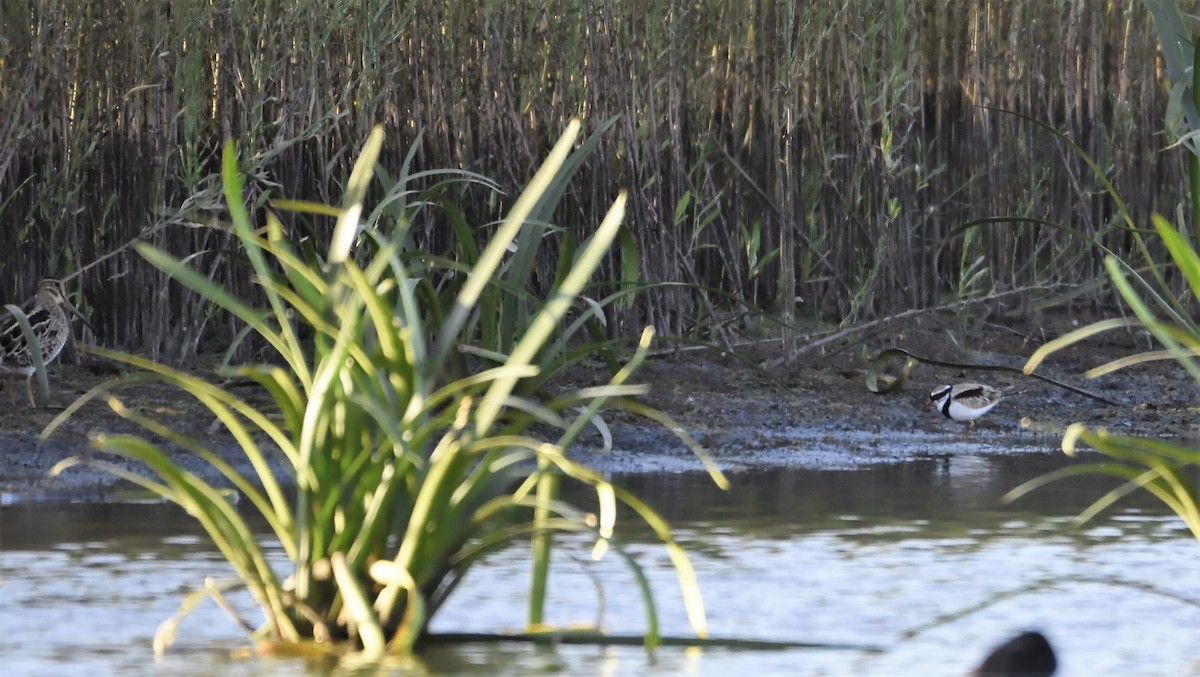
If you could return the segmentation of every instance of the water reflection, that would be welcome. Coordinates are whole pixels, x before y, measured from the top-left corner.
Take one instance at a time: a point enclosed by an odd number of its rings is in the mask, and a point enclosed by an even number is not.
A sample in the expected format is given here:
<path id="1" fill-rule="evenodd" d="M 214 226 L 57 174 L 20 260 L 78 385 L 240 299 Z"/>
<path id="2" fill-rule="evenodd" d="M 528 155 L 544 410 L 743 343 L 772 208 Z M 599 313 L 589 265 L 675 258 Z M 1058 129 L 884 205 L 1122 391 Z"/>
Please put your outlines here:
<path id="1" fill-rule="evenodd" d="M 1095 582 L 1112 577 L 1159 583 L 1185 594 L 1200 590 L 1200 575 L 1191 564 L 1200 547 L 1162 507 L 1142 496 L 1130 497 L 1117 513 L 1078 529 L 1069 520 L 1113 485 L 1104 479 L 1079 478 L 1052 485 L 1006 507 L 998 498 L 1020 482 L 1066 463 L 1061 455 L 1022 454 L 1014 456 L 948 456 L 848 471 L 777 469 L 733 475 L 730 492 L 719 491 L 701 474 L 616 477 L 668 516 L 693 554 L 714 635 L 883 645 L 884 655 L 839 651 L 729 652 L 644 651 L 626 648 L 472 645 L 440 648 L 393 672 L 441 674 L 730 674 L 962 674 L 999 640 L 1029 626 L 1043 630 L 1059 650 L 1063 674 L 1191 674 L 1200 608 L 1136 589 Z M 183 512 L 162 505 L 44 505 L 0 508 L 0 660 L 7 674 L 171 673 L 176 674 L 294 674 L 306 667 L 294 661 L 230 660 L 228 650 L 246 643 L 232 623 L 208 603 L 183 625 L 182 641 L 161 665 L 151 663 L 149 641 L 158 623 L 174 613 L 182 596 L 209 575 L 228 576 L 228 570 Z M 591 563 L 585 539 L 565 539 L 555 559 L 550 595 L 554 623 L 593 623 L 602 606 L 601 622 L 613 631 L 639 632 L 646 616 L 639 600 L 629 594 L 634 579 L 615 556 Z M 528 548 L 520 544 L 495 554 L 470 575 L 434 624 L 435 631 L 486 631 L 522 625 Z M 619 536 L 654 582 L 665 633 L 689 634 L 669 560 L 644 530 L 626 529 Z M 1041 586 L 902 641 L 904 631 L 1039 581 Z"/>
<path id="2" fill-rule="evenodd" d="M 856 521 L 875 528 L 895 524 L 925 533 L 988 532 L 1010 523 L 1074 517 L 1118 483 L 1107 477 L 1080 477 L 1047 486 L 1005 506 L 1000 497 L 1021 483 L 1072 462 L 1062 454 L 1026 454 L 1003 456 L 938 456 L 862 469 L 818 471 L 792 468 L 778 468 L 730 475 L 731 489 L 723 492 L 701 473 L 618 476 L 613 480 L 635 491 L 677 526 L 721 525 L 760 538 L 789 538 L 797 534 L 830 529 L 846 529 Z M 1169 511 L 1146 494 L 1132 494 L 1120 503 L 1122 510 L 1164 515 Z M 582 493 L 575 500 L 589 500 Z"/>

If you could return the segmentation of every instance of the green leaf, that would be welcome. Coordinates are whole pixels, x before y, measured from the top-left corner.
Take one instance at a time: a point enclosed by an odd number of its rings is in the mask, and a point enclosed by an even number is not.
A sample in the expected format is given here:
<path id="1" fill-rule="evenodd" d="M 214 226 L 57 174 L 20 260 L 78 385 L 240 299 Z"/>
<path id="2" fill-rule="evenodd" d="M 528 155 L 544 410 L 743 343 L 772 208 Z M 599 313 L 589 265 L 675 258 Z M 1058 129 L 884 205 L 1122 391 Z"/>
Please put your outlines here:
<path id="1" fill-rule="evenodd" d="M 32 376 L 37 377 L 39 395 L 42 402 L 46 402 L 49 397 L 49 386 L 45 363 L 42 357 L 42 350 L 34 348 L 41 345 L 40 340 L 30 325 L 27 315 L 17 306 L 13 304 L 5 304 L 5 308 L 18 324 L 22 333 L 33 370 Z M 31 406 L 33 396 L 30 390 Z"/>
<path id="2" fill-rule="evenodd" d="M 383 139 L 383 125 L 376 125 L 365 143 L 353 168 L 331 241 L 328 256 L 329 264 L 338 264 L 344 262 L 349 258 L 350 250 L 357 234 L 365 197 L 372 175 L 375 163 L 381 150 Z"/>
<path id="3" fill-rule="evenodd" d="M 542 165 L 518 198 L 507 216 L 485 248 L 454 303 L 448 316 L 439 331 L 433 355 L 434 362 L 440 362 L 448 353 L 453 341 L 457 337 L 470 309 L 475 306 L 483 290 L 500 265 L 503 255 L 563 164 L 579 132 L 580 122 L 573 118 Z"/>

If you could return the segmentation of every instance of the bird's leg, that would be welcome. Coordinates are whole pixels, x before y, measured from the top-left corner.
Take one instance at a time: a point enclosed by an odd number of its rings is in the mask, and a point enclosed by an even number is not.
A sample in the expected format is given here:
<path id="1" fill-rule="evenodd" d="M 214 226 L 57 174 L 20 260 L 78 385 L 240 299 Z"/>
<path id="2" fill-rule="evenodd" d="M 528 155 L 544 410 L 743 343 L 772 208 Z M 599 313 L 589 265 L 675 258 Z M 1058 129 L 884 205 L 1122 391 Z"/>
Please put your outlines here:
<path id="1" fill-rule="evenodd" d="M 32 392 L 31 382 L 33 374 L 28 375 L 26 380 L 27 392 L 31 408 L 36 408 L 37 405 Z"/>

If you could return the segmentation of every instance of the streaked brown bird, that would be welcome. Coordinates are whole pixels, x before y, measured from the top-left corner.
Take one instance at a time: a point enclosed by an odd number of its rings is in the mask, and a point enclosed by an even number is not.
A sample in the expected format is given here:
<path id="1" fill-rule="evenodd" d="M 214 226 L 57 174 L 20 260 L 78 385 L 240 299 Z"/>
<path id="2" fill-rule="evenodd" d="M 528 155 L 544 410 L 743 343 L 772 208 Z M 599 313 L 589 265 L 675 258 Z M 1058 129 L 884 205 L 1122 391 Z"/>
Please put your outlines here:
<path id="1" fill-rule="evenodd" d="M 45 277 L 39 284 L 33 307 L 26 314 L 39 348 L 43 363 L 47 365 L 57 357 L 71 337 L 71 326 L 64 307 L 90 325 L 80 312 L 70 304 L 66 297 L 61 280 Z M 0 374 L 25 376 L 27 389 L 31 405 L 35 405 L 31 385 L 31 381 L 35 369 L 25 334 L 16 318 L 11 318 L 0 330 Z"/>

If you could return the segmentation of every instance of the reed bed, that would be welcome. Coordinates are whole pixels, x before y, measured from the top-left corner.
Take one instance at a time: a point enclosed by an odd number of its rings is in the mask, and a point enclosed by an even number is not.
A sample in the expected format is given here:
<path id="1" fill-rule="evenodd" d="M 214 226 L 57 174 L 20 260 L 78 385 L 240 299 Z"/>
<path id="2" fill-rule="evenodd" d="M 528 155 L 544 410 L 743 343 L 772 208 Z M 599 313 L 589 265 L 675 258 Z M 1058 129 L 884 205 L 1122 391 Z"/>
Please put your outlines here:
<path id="1" fill-rule="evenodd" d="M 12 300 L 26 294 L 41 276 L 86 270 L 83 288 L 102 342 L 173 361 L 231 340 L 236 322 L 133 255 L 128 243 L 138 239 L 193 262 L 212 282 L 251 295 L 250 270 L 229 255 L 236 242 L 221 220 L 218 174 L 222 139 L 237 138 L 251 209 L 277 197 L 336 200 L 353 159 L 350 149 L 378 123 L 389 131 L 379 166 L 393 172 L 413 150 L 413 171 L 442 168 L 477 172 L 501 187 L 455 187 L 452 197 L 483 242 L 571 116 L 583 119 L 586 133 L 619 115 L 562 199 L 547 238 L 584 237 L 623 186 L 629 189 L 626 229 L 599 276 L 660 284 L 613 309 L 608 331 L 628 334 L 649 323 L 662 334 L 706 337 L 761 308 L 789 323 L 802 316 L 845 325 L 903 310 L 1027 289 L 999 312 L 1058 302 L 1110 305 L 1102 254 L 1069 232 L 1029 223 L 957 228 L 982 216 L 1011 215 L 1064 224 L 1122 254 L 1134 245 L 1099 183 L 1082 159 L 1029 119 L 1046 122 L 1097 160 L 1145 224 L 1151 212 L 1175 213 L 1186 181 L 1182 160 L 1159 153 L 1167 91 L 1150 16 L 1141 3 L 1016 0 L 1009 2 L 727 2 L 421 2 L 370 0 L 359 4 L 248 2 L 96 3 L 65 0 L 57 3 L 5 3 L 0 17 L 0 292 Z M 413 226 L 415 239 L 433 254 L 453 251 L 452 228 L 431 217 Z M 545 292 L 560 262 L 543 252 L 530 285 Z M 289 238 L 328 237 L 284 216 Z"/>

